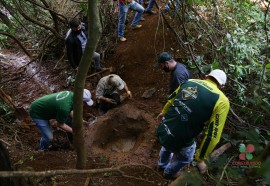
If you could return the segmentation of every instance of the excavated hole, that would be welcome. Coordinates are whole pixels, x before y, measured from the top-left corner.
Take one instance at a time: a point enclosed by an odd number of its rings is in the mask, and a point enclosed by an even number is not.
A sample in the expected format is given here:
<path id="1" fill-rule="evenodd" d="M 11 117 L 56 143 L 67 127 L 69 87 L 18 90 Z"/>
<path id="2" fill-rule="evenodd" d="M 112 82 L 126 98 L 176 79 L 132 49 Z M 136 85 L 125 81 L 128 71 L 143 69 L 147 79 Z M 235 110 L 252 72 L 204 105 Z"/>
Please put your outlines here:
<path id="1" fill-rule="evenodd" d="M 146 120 L 142 112 L 135 107 L 131 105 L 125 105 L 125 106 L 118 108 L 111 112 L 107 115 L 103 117 L 95 123 L 89 131 L 89 136 L 88 141 L 90 146 L 96 150 L 94 151 L 122 152 L 128 152 L 133 150 L 140 146 L 144 138 L 144 134 L 147 130 L 149 128 L 149 124 Z"/>
<path id="2" fill-rule="evenodd" d="M 117 139 L 113 141 L 108 143 L 106 146 L 106 150 L 108 150 L 118 152 L 127 152 L 131 150 L 135 146 L 137 139 L 133 137 L 134 138 L 123 138 Z"/>

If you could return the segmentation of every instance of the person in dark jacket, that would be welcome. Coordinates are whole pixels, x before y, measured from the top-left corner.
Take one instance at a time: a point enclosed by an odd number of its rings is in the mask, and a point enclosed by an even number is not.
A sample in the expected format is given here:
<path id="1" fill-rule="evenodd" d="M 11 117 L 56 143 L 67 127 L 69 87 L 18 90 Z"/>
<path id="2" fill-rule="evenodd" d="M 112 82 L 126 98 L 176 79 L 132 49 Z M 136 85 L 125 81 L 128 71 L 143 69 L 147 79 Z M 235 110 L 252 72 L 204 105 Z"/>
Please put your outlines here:
<path id="1" fill-rule="evenodd" d="M 77 70 L 87 42 L 88 35 L 84 24 L 82 24 L 80 20 L 76 18 L 73 18 L 69 23 L 70 28 L 66 35 L 66 40 L 67 54 L 68 60 L 70 64 L 74 70 Z M 92 60 L 94 63 L 96 73 L 102 70 L 100 64 L 100 54 L 96 52 L 95 51 Z"/>

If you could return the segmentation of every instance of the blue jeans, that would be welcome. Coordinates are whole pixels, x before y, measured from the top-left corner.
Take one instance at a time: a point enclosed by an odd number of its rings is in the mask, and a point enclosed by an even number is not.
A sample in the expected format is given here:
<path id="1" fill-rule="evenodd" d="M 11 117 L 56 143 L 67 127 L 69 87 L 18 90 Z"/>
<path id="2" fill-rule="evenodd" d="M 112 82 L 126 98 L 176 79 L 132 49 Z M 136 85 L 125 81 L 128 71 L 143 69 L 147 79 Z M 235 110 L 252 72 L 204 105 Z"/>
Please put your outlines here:
<path id="1" fill-rule="evenodd" d="M 160 156 L 160 158 L 158 162 L 158 167 L 164 169 L 164 174 L 174 176 L 180 171 L 188 164 L 193 160 L 193 158 L 196 148 L 196 144 L 195 142 L 190 146 L 182 148 L 179 152 L 175 152 L 173 153 L 170 151 L 169 151 L 164 147 L 161 148 L 159 156 Z M 174 154 L 176 155 L 175 159 L 171 162 L 173 155 Z"/>
<path id="2" fill-rule="evenodd" d="M 146 13 L 147 12 L 151 11 L 154 5 L 155 1 L 156 0 L 150 0 L 148 5 L 146 9 Z"/>
<path id="3" fill-rule="evenodd" d="M 169 6 L 172 2 L 173 3 L 174 0 L 169 0 L 165 5 L 165 12 L 168 12 L 170 8 Z M 181 0 L 177 0 L 177 2 L 175 6 L 177 8 L 179 8 L 181 5 Z"/>
<path id="4" fill-rule="evenodd" d="M 33 119 L 33 120 L 40 131 L 41 133 L 41 137 L 38 148 L 40 149 L 38 150 L 48 150 L 48 148 L 50 144 L 53 139 L 53 135 L 51 126 L 48 120 L 38 119 Z"/>
<path id="5" fill-rule="evenodd" d="M 101 70 L 100 59 L 100 54 L 96 52 L 95 51 L 92 59 L 93 60 L 95 65 L 95 69 L 96 71 Z"/>
<path id="6" fill-rule="evenodd" d="M 145 11 L 147 12 L 152 10 L 152 9 L 154 5 L 155 0 L 150 0 L 148 5 Z M 139 4 L 143 5 L 142 4 L 144 0 L 140 0 L 139 3 Z"/>
<path id="7" fill-rule="evenodd" d="M 124 29 L 127 13 L 129 9 L 136 11 L 136 13 L 131 25 L 131 26 L 135 26 L 138 25 L 138 21 L 139 22 L 144 11 L 144 8 L 138 3 L 133 0 L 132 1 L 131 3 L 126 5 L 121 3 L 118 3 L 119 10 L 119 14 L 118 31 L 118 38 L 123 37 L 124 35 Z"/>

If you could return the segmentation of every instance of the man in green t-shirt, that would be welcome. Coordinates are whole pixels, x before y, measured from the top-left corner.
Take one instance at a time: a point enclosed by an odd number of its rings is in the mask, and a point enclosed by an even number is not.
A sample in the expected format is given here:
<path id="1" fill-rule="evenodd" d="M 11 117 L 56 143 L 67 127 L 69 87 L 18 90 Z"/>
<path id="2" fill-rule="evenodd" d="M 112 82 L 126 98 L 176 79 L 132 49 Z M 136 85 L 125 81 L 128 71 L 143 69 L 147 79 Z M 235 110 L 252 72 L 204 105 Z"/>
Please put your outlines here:
<path id="1" fill-rule="evenodd" d="M 56 93 L 50 94 L 37 99 L 31 104 L 29 112 L 33 120 L 36 124 L 41 133 L 41 138 L 39 144 L 39 150 L 48 150 L 50 144 L 53 138 L 53 134 L 49 120 L 52 119 L 56 119 L 60 128 L 68 132 L 72 132 L 72 128 L 66 124 L 73 116 L 73 101 L 74 93 L 70 91 L 63 91 Z M 91 95 L 90 90 L 84 89 L 83 96 L 83 101 L 89 106 L 93 106 L 93 100 L 91 99 Z"/>

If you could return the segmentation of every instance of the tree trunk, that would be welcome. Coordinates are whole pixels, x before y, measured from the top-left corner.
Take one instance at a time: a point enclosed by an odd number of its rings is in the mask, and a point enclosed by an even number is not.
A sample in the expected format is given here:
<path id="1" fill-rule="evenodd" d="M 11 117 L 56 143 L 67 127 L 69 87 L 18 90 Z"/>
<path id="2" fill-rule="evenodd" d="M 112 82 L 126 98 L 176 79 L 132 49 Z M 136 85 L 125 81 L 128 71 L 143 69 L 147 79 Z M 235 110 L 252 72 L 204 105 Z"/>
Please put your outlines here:
<path id="1" fill-rule="evenodd" d="M 82 120 L 83 110 L 83 91 L 87 74 L 90 64 L 92 58 L 99 40 L 101 33 L 101 29 L 98 11 L 98 0 L 88 0 L 88 15 L 89 35 L 86 46 L 85 51 L 83 54 L 76 77 L 75 81 L 74 102 L 74 115 L 73 122 L 74 142 L 74 146 L 76 150 L 77 156 L 77 161 L 76 168 L 81 169 L 85 168 L 86 162 L 86 149 L 84 141 L 83 118 Z"/>

